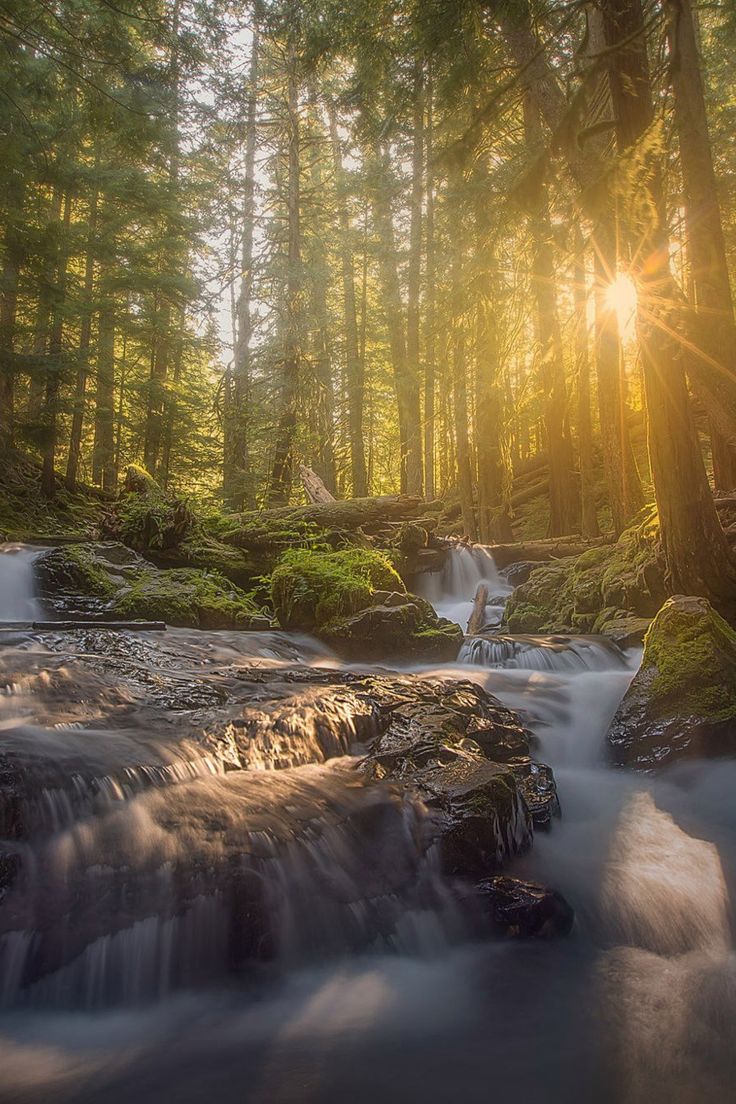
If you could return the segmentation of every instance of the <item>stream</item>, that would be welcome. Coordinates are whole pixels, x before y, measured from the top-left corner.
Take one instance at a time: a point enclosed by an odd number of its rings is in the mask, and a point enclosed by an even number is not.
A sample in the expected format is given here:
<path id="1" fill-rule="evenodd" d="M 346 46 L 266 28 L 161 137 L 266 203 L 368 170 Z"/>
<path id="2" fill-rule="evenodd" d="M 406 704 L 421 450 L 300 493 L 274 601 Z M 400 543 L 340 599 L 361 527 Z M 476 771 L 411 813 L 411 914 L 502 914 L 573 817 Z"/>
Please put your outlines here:
<path id="1" fill-rule="evenodd" d="M 286 716 L 270 690 L 300 665 L 322 672 L 344 666 L 317 641 L 294 633 L 173 630 L 158 634 L 1 633 L 0 747 L 22 768 L 0 835 L 0 854 L 20 855 L 22 884 L 0 904 L 0 1100 L 22 1104 L 144 1104 L 217 1100 L 225 1104 L 373 1104 L 377 1101 L 490 1101 L 702 1104 L 731 1098 L 736 1080 L 736 966 L 730 920 L 736 873 L 736 762 L 691 761 L 656 777 L 610 768 L 604 734 L 640 660 L 600 639 L 489 635 L 467 639 L 455 664 L 402 668 L 415 679 L 473 680 L 519 713 L 538 740 L 535 755 L 553 767 L 563 813 L 510 871 L 561 891 L 576 911 L 573 933 L 559 941 L 474 938 L 432 852 L 421 845 L 427 815 L 420 802 L 399 801 L 386 789 L 355 786 L 350 758 L 371 736 L 369 719 L 343 714 L 338 699 L 326 706 L 318 685 L 305 688 L 299 717 Z M 256 666 L 264 675 L 258 703 L 264 733 L 247 770 L 233 770 L 194 738 L 203 721 L 244 689 L 238 670 Z M 485 549 L 457 548 L 441 574 L 424 577 L 424 593 L 439 612 L 465 625 L 479 581 L 489 586 L 489 621 L 498 625 L 509 587 Z M 6 545 L 0 552 L 0 622 L 32 620 L 41 608 L 33 586 L 34 549 Z M 228 893 L 241 896 L 224 902 L 219 871 L 232 869 Z M 140 697 L 121 674 L 136 663 Z M 18 817 L 31 829 L 21 843 L 12 834 Z"/>

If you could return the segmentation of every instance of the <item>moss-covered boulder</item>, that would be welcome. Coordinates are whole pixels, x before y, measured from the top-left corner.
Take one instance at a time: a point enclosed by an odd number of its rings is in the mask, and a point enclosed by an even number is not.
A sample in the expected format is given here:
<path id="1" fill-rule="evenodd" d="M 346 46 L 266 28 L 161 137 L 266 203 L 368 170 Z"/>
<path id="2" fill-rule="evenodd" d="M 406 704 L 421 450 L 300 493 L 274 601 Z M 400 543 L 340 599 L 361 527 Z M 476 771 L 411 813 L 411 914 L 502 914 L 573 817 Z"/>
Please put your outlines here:
<path id="1" fill-rule="evenodd" d="M 736 633 L 710 605 L 706 599 L 698 597 L 674 596 L 663 605 L 647 632 L 642 663 L 611 725 L 607 741 L 617 764 L 644 768 L 661 766 L 682 758 L 729 755 L 736 753 Z"/>
<path id="2" fill-rule="evenodd" d="M 511 596 L 506 607 L 506 624 L 511 633 L 547 632 L 556 633 L 606 633 L 611 622 L 611 635 L 620 637 L 622 618 L 652 618 L 666 597 L 664 564 L 660 546 L 657 516 L 653 507 L 646 507 L 615 544 L 594 547 L 575 557 L 568 557 L 537 567 Z"/>
<path id="3" fill-rule="evenodd" d="M 285 628 L 297 628 L 315 633 L 338 652 L 348 658 L 379 659 L 406 657 L 446 660 L 455 659 L 463 638 L 459 626 L 438 617 L 430 604 L 417 596 L 407 594 L 404 584 L 386 555 L 374 549 L 351 548 L 333 552 L 299 549 L 286 553 L 271 576 L 271 599 L 280 624 Z"/>
<path id="4" fill-rule="evenodd" d="M 142 572 L 113 601 L 110 611 L 120 618 L 161 620 L 170 625 L 208 629 L 252 629 L 269 627 L 270 621 L 247 594 L 223 576 L 215 572 L 182 568 L 162 571 L 153 569 Z"/>
<path id="5" fill-rule="evenodd" d="M 36 560 L 36 572 L 42 596 L 52 608 L 64 614 L 89 612 L 122 619 L 160 620 L 175 626 L 210 628 L 262 628 L 270 626 L 270 621 L 251 596 L 218 572 L 191 568 L 160 570 L 120 542 L 92 542 L 88 544 L 67 544 L 49 550 Z"/>
<path id="6" fill-rule="evenodd" d="M 405 593 L 404 584 L 385 555 L 372 549 L 352 548 L 333 552 L 296 549 L 286 553 L 273 572 L 271 579 L 271 596 L 274 610 L 282 627 L 312 631 L 320 629 L 330 621 L 353 614 L 371 605 L 378 591 Z"/>

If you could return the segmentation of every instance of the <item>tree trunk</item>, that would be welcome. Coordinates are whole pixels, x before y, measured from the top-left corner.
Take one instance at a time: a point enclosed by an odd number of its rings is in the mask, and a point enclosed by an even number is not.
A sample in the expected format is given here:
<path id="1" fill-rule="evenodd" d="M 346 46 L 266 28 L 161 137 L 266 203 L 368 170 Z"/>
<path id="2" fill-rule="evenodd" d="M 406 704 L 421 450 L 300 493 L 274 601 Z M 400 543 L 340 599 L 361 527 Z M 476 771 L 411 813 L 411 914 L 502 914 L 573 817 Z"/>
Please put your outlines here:
<path id="1" fill-rule="evenodd" d="M 509 496 L 512 480 L 509 462 L 509 451 L 505 421 L 504 399 L 494 298 L 495 278 L 495 263 L 491 253 L 491 244 L 486 239 L 488 228 L 484 213 L 485 195 L 480 191 L 481 200 L 476 215 L 476 225 L 486 233 L 479 232 L 476 251 L 478 293 L 476 307 L 476 429 L 478 481 L 478 527 L 480 540 L 485 543 L 493 541 L 508 541 L 513 539 L 509 506 Z"/>
<path id="2" fill-rule="evenodd" d="M 0 294 L 0 448 L 12 447 L 14 440 L 15 336 L 17 316 L 19 275 L 25 258 L 25 251 L 22 221 L 24 186 L 21 182 L 11 189 L 7 224 L 4 237 L 4 254 Z M 13 208 L 17 213 L 17 220 L 13 215 Z"/>
<path id="3" fill-rule="evenodd" d="M 390 197 L 386 189 L 393 176 L 388 155 L 385 150 L 377 148 L 374 155 L 373 174 L 374 178 L 373 195 L 374 216 L 379 242 L 379 258 L 386 318 L 397 399 L 401 450 L 402 484 L 411 493 L 421 494 L 421 430 L 418 380 L 408 361 L 406 332 L 398 269 Z"/>
<path id="4" fill-rule="evenodd" d="M 43 417 L 41 492 L 47 499 L 55 496 L 55 462 L 58 428 L 58 403 L 63 367 L 63 347 L 64 313 L 66 305 L 67 272 L 70 246 L 69 237 L 72 201 L 71 192 L 67 192 L 64 201 L 61 231 L 62 237 L 53 298 L 52 318 L 49 334 Z"/>
<path id="5" fill-rule="evenodd" d="M 407 434 L 407 488 L 410 493 L 422 493 L 424 483 L 422 465 L 422 438 L 420 396 L 421 367 L 420 362 L 420 302 L 423 234 L 424 166 L 424 76 L 421 63 L 417 63 L 415 72 L 412 131 L 412 180 L 410 206 L 409 258 L 407 284 L 407 367 L 411 405 L 407 412 L 406 428 Z"/>
<path id="6" fill-rule="evenodd" d="M 540 377 L 544 395 L 544 417 L 550 464 L 550 510 L 549 537 L 575 532 L 579 525 L 579 499 L 575 481 L 572 443 L 570 434 L 562 340 L 559 323 L 556 291 L 555 260 L 546 186 L 542 181 L 529 218 L 532 243 L 532 293 L 535 299 L 537 336 L 539 349 Z M 530 147 L 536 148 L 540 146 L 541 130 L 539 116 L 535 101 L 528 94 L 525 98 L 525 130 Z"/>
<path id="7" fill-rule="evenodd" d="M 281 409 L 276 431 L 276 438 L 268 498 L 271 505 L 286 505 L 291 492 L 293 476 L 293 447 L 297 421 L 297 400 L 301 363 L 300 332 L 302 281 L 301 262 L 300 186 L 300 127 L 298 98 L 299 88 L 296 53 L 293 45 L 289 47 L 287 83 L 288 117 L 288 187 L 287 204 L 288 236 L 288 270 L 286 284 L 285 335 L 282 374 Z"/>
<path id="8" fill-rule="evenodd" d="M 638 320 L 648 421 L 648 442 L 663 548 L 672 592 L 705 595 L 724 611 L 733 612 L 736 589 L 736 569 L 712 497 L 696 431 L 686 382 L 687 348 L 675 335 L 683 332 L 683 301 L 669 268 L 669 244 L 666 226 L 659 155 L 650 145 L 642 153 L 642 172 L 635 201 L 622 213 L 633 255 L 633 269 L 638 289 Z M 604 0 L 605 35 L 610 49 L 609 74 L 619 150 L 624 151 L 641 143 L 653 121 L 653 108 L 641 0 Z"/>
<path id="9" fill-rule="evenodd" d="M 452 260 L 451 361 L 452 385 L 452 398 L 457 459 L 458 484 L 464 536 L 474 542 L 478 537 L 473 498 L 473 490 L 469 427 L 469 414 L 467 394 L 467 356 L 464 311 L 465 290 L 461 218 L 458 213 L 455 223 L 455 239 Z"/>
<path id="10" fill-rule="evenodd" d="M 431 502 L 436 496 L 435 466 L 435 386 L 436 364 L 436 285 L 435 200 L 433 170 L 433 89 L 430 69 L 427 92 L 426 151 L 427 175 L 426 217 L 426 258 L 425 299 L 426 305 L 424 395 L 424 481 L 426 498 Z"/>
<path id="11" fill-rule="evenodd" d="M 716 422 L 711 414 L 714 479 L 717 487 L 727 491 L 736 485 L 736 328 L 723 229 L 708 123 L 699 52 L 690 0 L 666 0 L 675 119 L 678 131 L 687 229 L 687 243 L 698 317 L 698 343 L 708 359 L 694 365 L 693 383 L 697 389 L 700 379 L 714 396 L 724 419 Z"/>
<path id="12" fill-rule="evenodd" d="M 153 475 L 157 475 L 160 462 L 166 397 L 166 386 L 172 345 L 171 322 L 172 306 L 169 290 L 164 286 L 158 297 L 158 304 L 155 314 L 153 351 L 149 384 L 148 406 L 144 440 L 144 467 Z M 179 53 L 179 31 L 182 0 L 173 0 L 169 38 L 170 46 L 168 69 L 168 81 L 171 91 L 172 105 L 168 123 L 168 202 L 173 208 L 178 202 L 181 151 L 179 131 L 181 69 Z M 166 238 L 161 250 L 163 271 L 166 276 L 174 276 L 182 262 L 178 239 L 178 232 L 171 219 L 167 219 Z"/>
<path id="13" fill-rule="evenodd" d="M 365 379 L 363 362 L 360 355 L 356 303 L 353 251 L 351 245 L 351 229 L 347 190 L 340 146 L 336 109 L 333 103 L 329 101 L 328 108 L 340 232 L 340 245 L 345 341 L 345 356 L 347 391 L 348 425 L 352 488 L 354 497 L 364 497 L 367 492 L 367 479 L 363 424 Z"/>
<path id="14" fill-rule="evenodd" d="M 589 349 L 587 310 L 588 300 L 584 257 L 581 236 L 578 236 L 577 246 L 578 254 L 574 274 L 575 328 L 575 351 L 578 447 L 580 471 L 581 533 L 584 538 L 599 536 L 594 481 L 593 441 L 591 417 Z"/>
<path id="15" fill-rule="evenodd" d="M 114 492 L 117 484 L 117 472 L 115 464 L 114 421 L 114 374 L 115 352 L 115 307 L 112 292 L 108 292 L 103 301 L 99 315 L 96 392 L 95 399 L 95 431 L 93 451 L 93 478 L 105 491 Z"/>
<path id="16" fill-rule="evenodd" d="M 89 371 L 89 363 L 93 310 L 92 297 L 94 288 L 95 254 L 98 200 L 99 189 L 95 186 L 90 202 L 88 225 L 88 237 L 83 286 L 83 307 L 81 315 L 80 334 L 77 355 L 78 359 L 75 386 L 74 401 L 65 479 L 67 490 L 74 491 L 77 482 L 85 408 L 86 390 Z"/>
<path id="17" fill-rule="evenodd" d="M 223 489 L 225 500 L 232 509 L 241 510 L 247 505 L 253 505 L 250 466 L 249 414 L 251 383 L 251 344 L 253 332 L 252 307 L 254 276 L 254 232 L 256 209 L 255 161 L 257 140 L 257 102 L 260 42 L 259 28 L 257 22 L 253 29 L 249 69 L 249 87 L 246 111 L 246 125 L 244 179 L 242 211 L 241 279 L 236 309 L 236 338 L 233 355 L 231 402 L 225 427 L 223 475 Z"/>

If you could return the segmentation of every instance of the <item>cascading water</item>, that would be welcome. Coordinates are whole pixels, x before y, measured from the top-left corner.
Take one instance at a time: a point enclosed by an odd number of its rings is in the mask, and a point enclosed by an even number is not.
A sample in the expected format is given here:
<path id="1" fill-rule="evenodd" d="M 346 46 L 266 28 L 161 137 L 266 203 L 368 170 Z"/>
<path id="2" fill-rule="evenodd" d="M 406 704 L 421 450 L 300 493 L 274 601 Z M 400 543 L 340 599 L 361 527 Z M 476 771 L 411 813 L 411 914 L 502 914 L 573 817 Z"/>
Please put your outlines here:
<path id="1" fill-rule="evenodd" d="M 17 543 L 0 544 L 0 622 L 28 622 L 40 618 L 40 608 L 37 600 L 33 568 L 33 563 L 41 550 Z"/>
<path id="2" fill-rule="evenodd" d="M 488 586 L 489 605 L 486 613 L 490 622 L 500 623 L 504 603 L 512 588 L 502 577 L 498 571 L 492 556 L 487 549 L 479 545 L 458 545 L 451 548 L 441 573 L 425 573 L 418 581 L 419 593 L 431 602 L 440 615 L 458 623 L 465 630 L 473 607 L 473 600 L 480 584 Z"/>
<path id="3" fill-rule="evenodd" d="M 736 967 L 729 921 L 729 888 L 736 878 L 736 763 L 690 762 L 658 778 L 611 770 L 605 760 L 603 736 L 639 660 L 596 638 L 481 636 L 467 640 L 457 663 L 413 673 L 475 680 L 523 715 L 556 775 L 564 815 L 517 864 L 515 872 L 558 887 L 576 907 L 577 923 L 572 939 L 548 944 L 447 942 L 460 931 L 448 890 L 421 842 L 425 824 L 422 807 L 358 786 L 346 760 L 321 762 L 363 733 L 315 688 L 298 722 L 290 721 L 266 680 L 246 737 L 249 770 L 230 772 L 225 728 L 210 767 L 195 738 L 203 704 L 222 682 L 232 694 L 246 650 L 271 672 L 300 659 L 316 666 L 335 663 L 314 644 L 273 633 L 262 639 L 176 631 L 144 653 L 140 638 L 126 635 L 120 647 L 145 659 L 153 678 L 140 702 L 126 683 L 116 695 L 91 682 L 82 685 L 70 659 L 56 666 L 30 652 L 22 676 L 0 704 L 0 726 L 56 795 L 52 817 L 32 788 L 18 793 L 18 814 L 36 818 L 24 887 L 4 919 L 5 991 L 18 1007 L 0 1017 L 0 1099 L 17 1104 L 118 1104 L 170 1099 L 189 1104 L 207 1097 L 264 1104 L 375 1104 L 376 1099 L 477 1104 L 503 1097 L 553 1104 L 577 1100 L 608 1104 L 712 1104 L 730 1098 L 736 1078 Z M 463 625 L 480 581 L 501 598 L 503 583 L 484 550 L 457 547 L 441 577 L 425 579 L 425 594 Z M 67 1011 L 145 999 L 159 1002 L 131 1013 Z M 279 985 L 252 970 L 252 961 L 282 965 Z M 233 963 L 249 978 L 248 987 L 223 987 Z M 147 701 L 153 698 L 177 709 L 166 723 Z M 165 995 L 183 985 L 199 991 L 176 999 Z M 143 774 L 124 774 L 132 759 L 147 766 Z M 189 674 L 207 670 L 207 693 Z M 79 750 L 91 736 L 97 760 Z M 0 881 L 5 853 L 18 850 L 0 843 Z M 60 763 L 61 778 L 43 763 Z M 430 955 L 405 954 L 430 945 Z"/>

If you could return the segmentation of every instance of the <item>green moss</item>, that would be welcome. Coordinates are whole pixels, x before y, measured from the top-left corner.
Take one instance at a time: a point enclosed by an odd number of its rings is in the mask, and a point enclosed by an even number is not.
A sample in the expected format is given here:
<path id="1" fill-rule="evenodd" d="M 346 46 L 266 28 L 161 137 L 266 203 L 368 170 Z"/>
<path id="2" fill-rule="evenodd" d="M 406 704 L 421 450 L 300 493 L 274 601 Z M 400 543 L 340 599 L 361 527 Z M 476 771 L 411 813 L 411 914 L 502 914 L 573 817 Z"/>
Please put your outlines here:
<path id="1" fill-rule="evenodd" d="M 102 597 L 111 597 L 116 593 L 116 588 L 108 574 L 88 551 L 83 544 L 69 545 L 62 550 L 79 582 L 80 589 L 84 594 Z"/>
<path id="2" fill-rule="evenodd" d="M 518 587 L 508 602 L 506 616 L 508 628 L 513 632 L 597 632 L 606 622 L 600 618 L 603 610 L 610 609 L 618 615 L 653 616 L 665 598 L 664 573 L 659 545 L 658 521 L 655 509 L 651 506 L 643 510 L 615 544 L 592 547 L 577 557 L 569 557 L 536 567 L 525 584 Z"/>
<path id="3" fill-rule="evenodd" d="M 263 614 L 251 597 L 220 574 L 192 569 L 174 569 L 163 571 L 144 571 L 135 579 L 130 588 L 117 599 L 112 610 L 121 617 L 161 620 L 173 625 L 207 628 L 248 628 L 263 620 Z"/>
<path id="4" fill-rule="evenodd" d="M 376 591 L 385 590 L 405 593 L 404 585 L 386 556 L 376 551 L 360 548 L 351 548 L 340 551 L 323 552 L 306 549 L 293 549 L 283 556 L 273 572 L 271 580 L 271 596 L 274 609 L 282 626 L 311 630 L 323 626 L 336 619 L 351 615 L 370 605 Z"/>
<path id="5" fill-rule="evenodd" d="M 666 601 L 646 633 L 642 671 L 653 670 L 654 676 L 649 691 L 652 703 L 670 713 L 673 701 L 683 716 L 689 713 L 715 722 L 736 719 L 736 633 L 705 599 L 677 597 Z"/>

